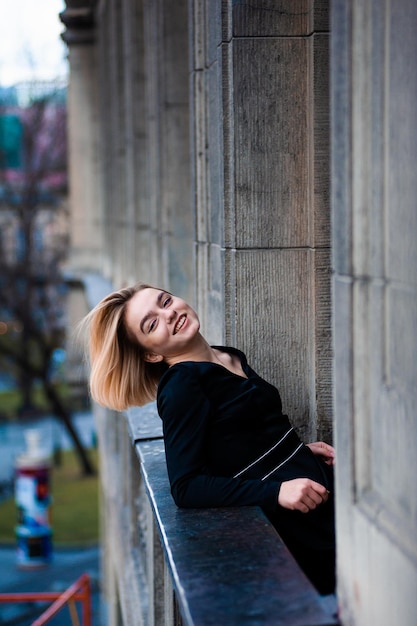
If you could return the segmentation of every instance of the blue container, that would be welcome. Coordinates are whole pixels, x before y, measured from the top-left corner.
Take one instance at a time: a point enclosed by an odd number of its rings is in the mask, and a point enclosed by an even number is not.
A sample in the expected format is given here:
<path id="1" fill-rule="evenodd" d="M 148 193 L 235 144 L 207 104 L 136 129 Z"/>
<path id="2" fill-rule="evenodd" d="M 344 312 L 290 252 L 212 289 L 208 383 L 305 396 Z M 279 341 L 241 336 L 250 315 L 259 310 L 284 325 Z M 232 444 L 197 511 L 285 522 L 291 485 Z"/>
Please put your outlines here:
<path id="1" fill-rule="evenodd" d="M 17 564 L 21 567 L 41 567 L 48 564 L 51 560 L 52 556 L 52 532 L 50 528 L 44 527 L 34 528 L 30 528 L 20 525 L 15 527 L 15 531 L 17 542 Z"/>

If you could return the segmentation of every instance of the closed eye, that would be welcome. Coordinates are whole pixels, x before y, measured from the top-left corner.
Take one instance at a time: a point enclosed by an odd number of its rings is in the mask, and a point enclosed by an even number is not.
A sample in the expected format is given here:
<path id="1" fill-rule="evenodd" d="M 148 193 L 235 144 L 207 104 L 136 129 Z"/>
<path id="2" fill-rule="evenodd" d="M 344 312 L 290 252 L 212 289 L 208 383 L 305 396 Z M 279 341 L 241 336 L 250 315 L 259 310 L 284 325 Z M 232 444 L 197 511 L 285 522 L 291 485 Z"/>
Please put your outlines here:
<path id="1" fill-rule="evenodd" d="M 156 326 L 156 319 L 155 319 L 151 321 L 148 328 L 148 332 L 152 332 Z"/>

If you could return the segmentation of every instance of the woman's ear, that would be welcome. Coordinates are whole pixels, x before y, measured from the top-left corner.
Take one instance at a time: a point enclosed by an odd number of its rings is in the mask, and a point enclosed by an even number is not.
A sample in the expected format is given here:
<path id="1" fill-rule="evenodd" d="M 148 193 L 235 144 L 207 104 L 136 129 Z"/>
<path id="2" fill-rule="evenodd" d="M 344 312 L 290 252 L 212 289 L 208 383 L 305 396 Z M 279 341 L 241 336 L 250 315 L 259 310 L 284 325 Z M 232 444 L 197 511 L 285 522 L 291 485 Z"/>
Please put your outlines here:
<path id="1" fill-rule="evenodd" d="M 163 359 L 163 357 L 164 356 L 153 353 L 148 353 L 145 353 L 144 358 L 145 361 L 150 363 L 154 363 L 161 362 Z"/>

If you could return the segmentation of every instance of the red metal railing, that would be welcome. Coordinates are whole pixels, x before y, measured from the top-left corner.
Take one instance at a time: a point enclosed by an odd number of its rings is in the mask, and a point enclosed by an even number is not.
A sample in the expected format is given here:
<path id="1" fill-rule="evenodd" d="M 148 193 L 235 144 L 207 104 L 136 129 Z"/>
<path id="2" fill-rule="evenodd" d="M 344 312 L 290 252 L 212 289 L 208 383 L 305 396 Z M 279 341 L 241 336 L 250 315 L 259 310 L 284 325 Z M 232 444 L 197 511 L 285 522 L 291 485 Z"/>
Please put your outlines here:
<path id="1" fill-rule="evenodd" d="M 73 624 L 77 626 L 80 624 L 75 604 L 75 602 L 82 602 L 82 626 L 91 626 L 91 586 L 90 577 L 86 574 L 82 574 L 65 592 L 29 592 L 0 594 L 0 603 L 35 602 L 45 602 L 54 601 L 49 608 L 45 610 L 39 618 L 32 622 L 32 626 L 42 626 L 54 617 L 67 603 L 69 608 Z"/>

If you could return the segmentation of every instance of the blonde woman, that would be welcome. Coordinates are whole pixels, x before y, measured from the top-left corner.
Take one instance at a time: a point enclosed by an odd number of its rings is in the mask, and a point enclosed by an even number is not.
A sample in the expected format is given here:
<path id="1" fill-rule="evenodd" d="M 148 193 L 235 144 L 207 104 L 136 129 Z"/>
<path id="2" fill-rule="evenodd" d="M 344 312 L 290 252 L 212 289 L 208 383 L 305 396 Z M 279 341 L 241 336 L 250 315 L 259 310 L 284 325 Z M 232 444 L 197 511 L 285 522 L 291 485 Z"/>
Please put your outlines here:
<path id="1" fill-rule="evenodd" d="M 334 449 L 322 441 L 304 445 L 283 413 L 278 390 L 255 373 L 241 351 L 233 348 L 209 345 L 200 332 L 200 323 L 196 312 L 183 300 L 162 289 L 140 284 L 111 294 L 102 300 L 88 316 L 91 369 L 90 387 L 92 396 L 98 403 L 120 411 L 156 399 L 159 414 L 162 419 L 168 472 L 173 498 L 179 507 L 214 507 L 260 505 L 321 594 L 333 593 L 335 584 L 335 564 L 332 467 L 334 460 Z"/>

